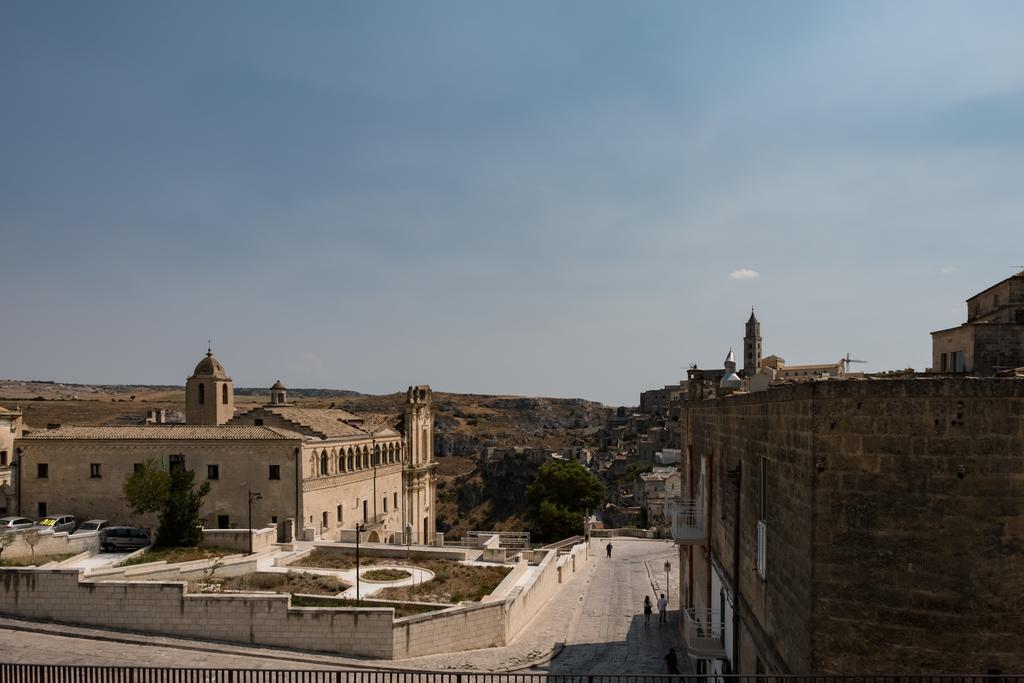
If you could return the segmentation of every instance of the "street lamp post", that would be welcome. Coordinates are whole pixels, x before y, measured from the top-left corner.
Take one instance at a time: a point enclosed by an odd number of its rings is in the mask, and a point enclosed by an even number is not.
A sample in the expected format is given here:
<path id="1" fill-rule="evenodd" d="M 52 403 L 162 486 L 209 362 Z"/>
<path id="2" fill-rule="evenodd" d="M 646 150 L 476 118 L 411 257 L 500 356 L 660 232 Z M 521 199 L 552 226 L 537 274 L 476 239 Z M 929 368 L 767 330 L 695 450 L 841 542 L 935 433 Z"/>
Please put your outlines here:
<path id="1" fill-rule="evenodd" d="M 671 567 L 671 562 L 667 559 L 664 564 L 664 568 L 666 577 L 666 600 L 670 602 L 670 582 L 669 582 Z"/>
<path id="2" fill-rule="evenodd" d="M 365 528 L 364 524 L 356 522 L 356 573 L 357 603 L 360 602 L 360 538 L 361 534 Z"/>
<path id="3" fill-rule="evenodd" d="M 261 494 L 252 490 L 248 490 L 248 554 L 253 554 L 252 541 L 252 504 L 254 500 L 258 500 L 262 498 Z"/>

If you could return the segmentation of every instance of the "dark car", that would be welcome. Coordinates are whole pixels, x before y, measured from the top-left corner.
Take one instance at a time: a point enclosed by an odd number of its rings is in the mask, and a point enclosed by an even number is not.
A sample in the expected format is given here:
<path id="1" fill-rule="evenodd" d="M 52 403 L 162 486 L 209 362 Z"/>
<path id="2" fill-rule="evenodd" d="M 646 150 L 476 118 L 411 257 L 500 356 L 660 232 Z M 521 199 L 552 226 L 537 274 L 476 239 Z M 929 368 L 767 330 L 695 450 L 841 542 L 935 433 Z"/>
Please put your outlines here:
<path id="1" fill-rule="evenodd" d="M 20 517 L 4 517 L 0 519 L 0 532 L 13 531 L 32 528 L 35 524 L 31 519 Z"/>
<path id="2" fill-rule="evenodd" d="M 108 526 L 100 531 L 100 549 L 108 551 L 138 550 L 151 544 L 149 534 L 146 529 L 130 527 L 112 527 Z"/>

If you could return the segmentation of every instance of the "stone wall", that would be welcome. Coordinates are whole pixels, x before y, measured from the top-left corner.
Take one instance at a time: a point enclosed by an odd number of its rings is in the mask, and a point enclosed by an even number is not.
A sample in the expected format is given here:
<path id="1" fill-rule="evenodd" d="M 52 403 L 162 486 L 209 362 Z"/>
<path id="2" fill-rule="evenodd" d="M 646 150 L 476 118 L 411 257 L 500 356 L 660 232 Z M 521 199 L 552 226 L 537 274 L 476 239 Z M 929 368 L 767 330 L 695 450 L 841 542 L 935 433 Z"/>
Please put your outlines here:
<path id="1" fill-rule="evenodd" d="M 70 535 L 65 532 L 46 532 L 40 533 L 32 528 L 20 531 L 8 532 L 5 546 L 0 557 L 7 559 L 21 558 L 37 556 L 75 554 L 87 551 L 97 551 L 99 547 L 98 532 L 83 532 Z M 38 542 L 34 548 L 27 542 L 26 537 L 32 534 L 37 534 Z"/>
<path id="2" fill-rule="evenodd" d="M 588 549 L 581 543 L 567 552 L 547 551 L 538 566 L 517 565 L 514 581 L 500 584 L 493 598 L 444 610 L 395 620 L 391 608 L 291 608 L 289 596 L 258 593 L 242 594 L 187 594 L 185 580 L 201 578 L 209 572 L 211 561 L 170 565 L 162 563 L 98 570 L 82 580 L 80 570 L 0 569 L 0 614 L 111 629 L 319 651 L 385 659 L 398 658 L 507 645 L 557 592 L 559 585 L 583 569 Z M 245 574 L 255 570 L 259 554 L 225 559 L 216 564 L 218 576 Z"/>
<path id="3" fill-rule="evenodd" d="M 812 383 L 776 388 L 766 393 L 693 403 L 686 410 L 694 459 L 711 459 L 711 556 L 729 584 L 733 570 L 734 499 L 726 471 L 742 461 L 741 517 L 742 673 L 752 673 L 755 653 L 766 663 L 793 673 L 974 672 L 1024 670 L 1024 609 L 1024 440 L 1024 380 L 941 378 Z M 755 571 L 757 520 L 761 512 L 761 458 L 766 473 L 767 577 L 763 582 Z"/>
<path id="4" fill-rule="evenodd" d="M 988 375 L 1005 370 L 1024 366 L 1024 324 L 990 324 L 974 326 L 974 336 L 973 363 L 974 373 L 978 375 Z"/>
<path id="5" fill-rule="evenodd" d="M 225 548 L 247 552 L 249 551 L 249 540 L 251 535 L 251 548 L 254 553 L 271 547 L 277 540 L 277 527 L 268 527 L 261 529 L 203 529 L 200 546 Z"/>
<path id="6" fill-rule="evenodd" d="M 378 658 L 391 658 L 393 651 L 392 624 L 393 610 L 380 608 L 336 609 L 290 607 L 290 596 L 263 594 L 185 594 L 185 583 L 128 582 L 124 583 L 79 581 L 79 570 L 33 570 L 5 569 L 0 572 L 0 613 L 35 619 L 137 632 L 330 652 Z"/>

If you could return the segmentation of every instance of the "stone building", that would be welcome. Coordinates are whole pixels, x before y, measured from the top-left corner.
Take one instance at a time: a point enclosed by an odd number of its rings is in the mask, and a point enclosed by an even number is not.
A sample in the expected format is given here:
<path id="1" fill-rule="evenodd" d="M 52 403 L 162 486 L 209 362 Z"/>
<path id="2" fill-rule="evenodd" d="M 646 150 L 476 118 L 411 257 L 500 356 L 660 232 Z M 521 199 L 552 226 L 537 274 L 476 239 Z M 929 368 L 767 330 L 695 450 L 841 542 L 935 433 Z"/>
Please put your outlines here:
<path id="1" fill-rule="evenodd" d="M 283 383 L 273 385 L 268 404 L 235 414 L 233 385 L 219 361 L 209 351 L 186 382 L 186 424 L 157 424 L 125 427 L 67 426 L 30 433 L 14 441 L 21 475 L 17 498 L 18 515 L 69 513 L 80 519 L 101 518 L 117 523 L 155 525 L 155 518 L 133 515 L 122 494 L 123 482 L 135 468 L 150 460 L 164 467 L 184 466 L 195 471 L 197 482 L 210 481 L 211 487 L 200 514 L 209 528 L 247 527 L 250 492 L 259 494 L 252 505 L 254 527 L 295 519 L 300 537 L 330 539 L 352 538 L 357 524 L 364 525 L 370 542 L 401 542 L 409 535 L 414 543 L 432 543 L 435 528 L 432 394 L 428 386 L 409 387 L 403 416 L 356 415 L 342 410 L 300 408 L 289 404 Z"/>
<path id="2" fill-rule="evenodd" d="M 743 376 L 748 379 L 760 372 L 762 363 L 762 340 L 760 330 L 760 323 L 755 316 L 753 306 L 750 315 L 745 327 L 744 344 L 744 355 Z"/>
<path id="3" fill-rule="evenodd" d="M 668 503 L 673 536 L 680 544 L 680 594 L 687 610 L 683 625 L 685 640 L 700 672 L 819 674 L 834 673 L 1010 672 L 1024 669 L 1024 496 L 1024 380 L 997 378 L 917 378 L 801 383 L 775 387 L 770 391 L 688 403 L 684 407 L 683 497 Z"/>
<path id="4" fill-rule="evenodd" d="M 20 410 L 10 410 L 0 407 L 0 513 L 6 514 L 13 507 L 12 503 L 16 482 L 12 481 L 15 474 L 14 470 L 11 466 L 14 458 L 14 441 L 21 437 L 24 429 L 23 417 Z"/>
<path id="5" fill-rule="evenodd" d="M 932 371 L 943 373 L 964 373 L 977 376 L 987 376 L 1024 367 L 1024 270 L 998 283 L 967 299 L 967 321 L 956 327 L 932 332 Z"/>

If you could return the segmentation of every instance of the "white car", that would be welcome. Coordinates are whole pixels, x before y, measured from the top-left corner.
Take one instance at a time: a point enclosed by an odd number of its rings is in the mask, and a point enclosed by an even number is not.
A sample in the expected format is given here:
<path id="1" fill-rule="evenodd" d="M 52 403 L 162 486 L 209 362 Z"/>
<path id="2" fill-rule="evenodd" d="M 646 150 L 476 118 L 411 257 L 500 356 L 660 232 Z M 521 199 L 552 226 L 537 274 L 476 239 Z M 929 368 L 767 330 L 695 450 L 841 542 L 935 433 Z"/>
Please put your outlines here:
<path id="1" fill-rule="evenodd" d="M 32 528 L 35 524 L 31 519 L 20 517 L 4 517 L 0 519 L 0 532 L 13 531 Z"/>

